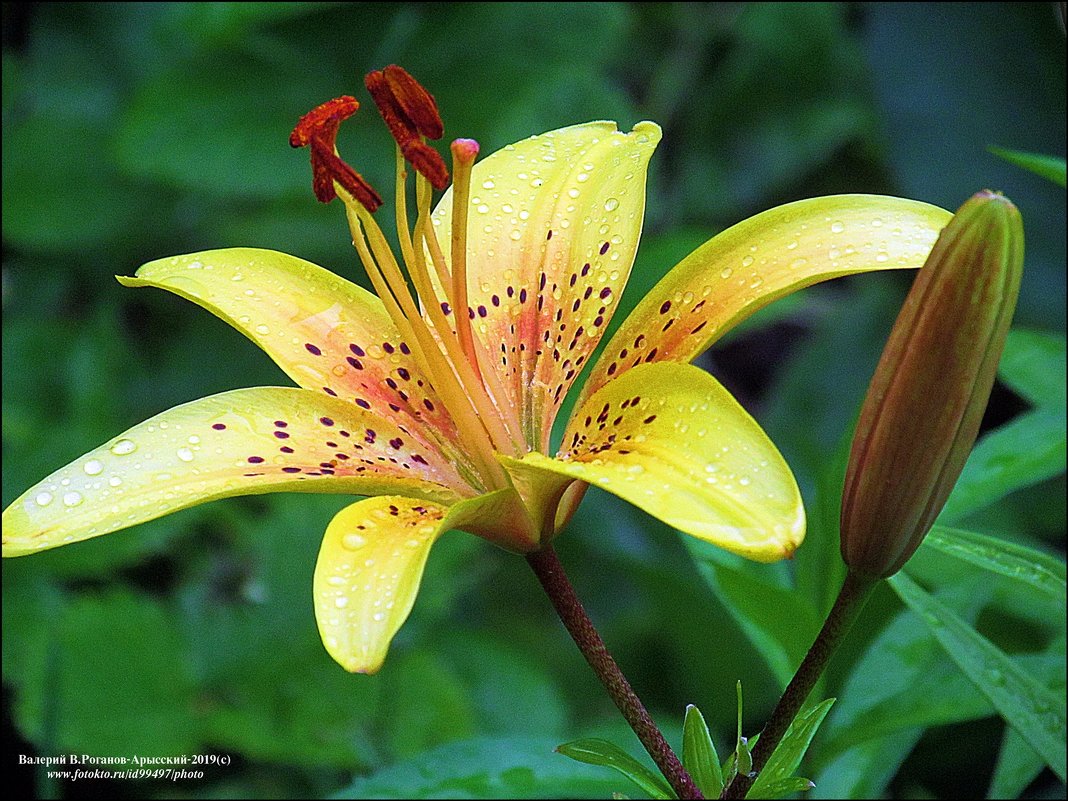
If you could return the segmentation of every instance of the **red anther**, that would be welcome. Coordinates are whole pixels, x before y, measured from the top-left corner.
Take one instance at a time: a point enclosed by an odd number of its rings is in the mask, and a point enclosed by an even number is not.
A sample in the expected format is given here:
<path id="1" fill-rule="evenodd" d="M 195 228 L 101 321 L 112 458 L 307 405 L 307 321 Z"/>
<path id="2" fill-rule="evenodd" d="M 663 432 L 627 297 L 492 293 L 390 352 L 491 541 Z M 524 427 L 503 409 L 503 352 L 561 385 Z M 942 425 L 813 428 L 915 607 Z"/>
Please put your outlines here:
<path id="1" fill-rule="evenodd" d="M 434 140 L 440 139 L 443 135 L 444 127 L 434 98 L 419 82 L 400 66 L 390 64 L 382 71 L 393 98 L 420 134 Z"/>
<path id="2" fill-rule="evenodd" d="M 381 70 L 368 73 L 365 77 L 365 85 L 376 105 L 391 134 L 402 150 L 407 143 L 418 140 L 418 132 L 415 125 L 408 117 L 404 110 L 396 100 L 385 76 L 385 72 Z"/>
<path id="3" fill-rule="evenodd" d="M 359 107 L 358 101 L 350 96 L 342 96 L 330 100 L 318 106 L 300 118 L 290 136 L 290 145 L 295 148 L 308 146 L 314 136 L 324 136 L 332 148 L 337 129 L 341 121 L 353 115 Z"/>
<path id="4" fill-rule="evenodd" d="M 404 158 L 412 164 L 419 173 L 426 177 L 434 188 L 440 191 L 445 189 L 449 182 L 449 174 L 444 161 L 438 152 L 421 140 L 416 139 L 400 147 Z"/>
<path id="5" fill-rule="evenodd" d="M 322 137 L 316 136 L 311 139 L 313 175 L 313 188 L 317 198 L 326 204 L 336 197 L 336 191 L 333 184 L 336 182 L 366 208 L 372 213 L 382 205 L 382 199 L 366 180 L 335 154 L 332 147 L 327 144 Z"/>

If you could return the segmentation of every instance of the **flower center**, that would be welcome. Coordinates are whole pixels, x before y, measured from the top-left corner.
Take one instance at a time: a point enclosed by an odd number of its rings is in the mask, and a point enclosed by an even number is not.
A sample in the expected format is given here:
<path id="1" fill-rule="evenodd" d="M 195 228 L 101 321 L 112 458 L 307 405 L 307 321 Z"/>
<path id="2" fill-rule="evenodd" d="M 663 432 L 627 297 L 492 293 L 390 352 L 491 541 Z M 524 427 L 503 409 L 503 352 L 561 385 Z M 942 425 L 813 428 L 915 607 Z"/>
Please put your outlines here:
<path id="1" fill-rule="evenodd" d="M 453 207 L 448 263 L 430 219 L 433 191 L 447 189 L 450 175 L 441 155 L 425 139 L 440 139 L 444 128 L 433 97 L 403 69 L 394 65 L 367 75 L 364 82 L 396 142 L 396 226 L 401 258 L 399 262 L 373 215 L 383 202 L 368 182 L 338 156 L 335 141 L 340 123 L 360 107 L 354 98 L 343 96 L 324 103 L 301 118 L 290 137 L 292 147 L 310 146 L 315 196 L 324 203 L 340 197 L 343 202 L 354 245 L 376 291 L 401 334 L 418 345 L 412 352 L 457 426 L 462 443 L 477 467 L 479 483 L 487 490 L 511 486 L 494 452 L 517 456 L 527 451 L 516 410 L 510 401 L 483 343 L 472 334 L 471 321 L 475 314 L 467 299 L 467 231 L 472 167 L 480 149 L 476 141 L 460 138 L 451 143 Z M 413 228 L 408 213 L 408 164 L 415 169 L 416 220 Z"/>

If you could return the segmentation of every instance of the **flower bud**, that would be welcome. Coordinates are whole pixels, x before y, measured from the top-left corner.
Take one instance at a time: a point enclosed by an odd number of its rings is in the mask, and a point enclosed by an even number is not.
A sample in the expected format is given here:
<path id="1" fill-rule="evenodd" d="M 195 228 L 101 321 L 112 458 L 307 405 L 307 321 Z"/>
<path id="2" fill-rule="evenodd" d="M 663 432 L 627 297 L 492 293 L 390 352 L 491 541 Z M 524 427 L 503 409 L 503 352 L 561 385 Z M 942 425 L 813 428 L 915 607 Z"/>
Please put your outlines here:
<path id="1" fill-rule="evenodd" d="M 1021 216 L 1015 206 L 1000 194 L 984 191 L 969 199 L 946 226 L 916 278 L 891 333 L 865 398 L 853 442 L 845 481 L 841 517 L 841 553 L 852 572 L 882 579 L 896 573 L 915 551 L 937 517 L 962 470 L 977 435 L 994 380 L 1018 294 L 1022 270 L 1024 241 Z"/>

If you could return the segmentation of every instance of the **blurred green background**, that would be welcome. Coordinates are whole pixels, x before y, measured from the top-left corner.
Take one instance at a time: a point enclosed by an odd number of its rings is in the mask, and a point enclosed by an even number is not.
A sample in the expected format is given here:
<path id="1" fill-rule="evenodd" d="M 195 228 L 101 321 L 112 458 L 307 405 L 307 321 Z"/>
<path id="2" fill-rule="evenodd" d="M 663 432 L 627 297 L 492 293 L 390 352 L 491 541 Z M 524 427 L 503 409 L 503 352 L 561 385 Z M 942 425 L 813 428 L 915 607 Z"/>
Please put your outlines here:
<path id="1" fill-rule="evenodd" d="M 338 93 L 363 94 L 361 75 L 393 61 L 407 67 L 437 96 L 449 137 L 474 136 L 486 153 L 534 133 L 590 119 L 657 120 L 666 133 L 652 166 L 646 228 L 624 310 L 695 245 L 732 223 L 781 202 L 838 191 L 901 194 L 954 209 L 979 188 L 1001 189 L 1021 207 L 1027 232 L 1027 262 L 1016 324 L 1062 340 L 1065 324 L 1065 191 L 987 154 L 989 144 L 1063 156 L 1065 137 L 1065 40 L 1053 4 L 350 3 L 4 4 L 3 9 L 3 497 L 5 506 L 36 480 L 135 423 L 179 403 L 231 388 L 286 383 L 267 357 L 213 316 L 163 292 L 123 289 L 112 279 L 160 256 L 239 244 L 281 249 L 363 282 L 339 208 L 314 201 L 306 153 L 291 151 L 286 136 L 301 113 Z M 554 616 L 523 561 L 464 534 L 447 535 L 433 552 L 417 605 L 379 676 L 349 676 L 331 661 L 318 640 L 311 605 L 311 575 L 322 531 L 345 497 L 285 495 L 221 501 L 81 545 L 3 563 L 5 758 L 28 794 L 97 797 L 473 796 L 592 796 L 634 792 L 623 780 L 549 753 L 554 744 L 597 732 L 639 751 Z M 749 569 L 689 548 L 674 531 L 593 490 L 557 548 L 623 669 L 675 743 L 686 703 L 699 704 L 723 753 L 733 732 L 735 680 L 744 680 L 746 730 L 757 731 L 834 593 L 834 498 L 843 442 L 910 277 L 875 274 L 811 289 L 773 307 L 702 360 L 765 426 L 799 476 L 813 522 L 809 542 L 792 565 Z M 866 750 L 840 746 L 849 720 L 832 718 L 806 769 L 821 796 L 958 797 L 987 792 L 1005 728 L 986 706 L 948 703 L 869 736 Z M 15 762 L 19 753 L 163 754 L 229 754 L 234 762 L 193 783 L 120 782 L 56 786 Z M 1030 486 L 967 518 L 971 527 L 1064 552 L 1064 474 Z M 875 598 L 821 694 L 836 694 L 850 671 L 861 687 L 881 677 L 870 644 L 889 621 L 908 632 L 899 601 L 889 591 Z M 1058 642 L 1041 613 L 995 603 L 980 616 L 983 630 L 1009 651 L 1035 654 Z M 376 186 L 391 186 L 392 143 L 371 111 L 342 130 L 340 149 Z M 950 597 L 965 598 L 976 577 L 919 560 Z M 1014 420 L 1029 404 L 1001 386 L 988 415 L 989 428 Z M 950 663 L 925 650 L 922 675 L 955 687 Z M 1032 794 L 1063 797 L 1063 784 L 1035 770 Z M 907 706 L 908 685 L 888 694 L 890 708 Z M 778 603 L 779 623 L 762 615 Z"/>

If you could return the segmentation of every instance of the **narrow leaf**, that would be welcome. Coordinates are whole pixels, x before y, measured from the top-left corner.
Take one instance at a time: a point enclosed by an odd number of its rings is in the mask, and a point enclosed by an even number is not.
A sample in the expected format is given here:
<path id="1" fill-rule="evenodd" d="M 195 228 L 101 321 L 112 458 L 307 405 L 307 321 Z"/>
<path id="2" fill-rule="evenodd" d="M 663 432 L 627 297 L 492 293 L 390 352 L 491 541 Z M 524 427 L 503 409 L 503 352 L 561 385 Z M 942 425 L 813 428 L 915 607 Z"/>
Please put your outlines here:
<path id="1" fill-rule="evenodd" d="M 811 780 L 799 777 L 791 777 L 773 781 L 766 784 L 758 791 L 752 790 L 747 797 L 766 799 L 776 799 L 813 789 L 815 785 Z"/>
<path id="2" fill-rule="evenodd" d="M 1040 176 L 1063 187 L 1066 187 L 1066 164 L 1065 159 L 1045 155 L 1007 149 L 995 146 L 988 146 L 988 151 L 997 156 L 1013 164 Z"/>
<path id="3" fill-rule="evenodd" d="M 586 738 L 559 745 L 555 750 L 559 753 L 580 762 L 614 769 L 628 778 L 655 799 L 671 799 L 675 797 L 671 789 L 663 779 L 617 746 L 607 741 L 595 738 Z"/>
<path id="4" fill-rule="evenodd" d="M 797 769 L 820 725 L 836 699 L 830 698 L 800 713 L 794 720 L 751 788 L 751 795 L 755 798 L 773 798 L 773 788 L 780 783 L 797 778 L 792 776 Z M 808 785 L 808 780 L 802 780 Z"/>
<path id="5" fill-rule="evenodd" d="M 1004 540 L 973 532 L 936 525 L 928 535 L 924 547 L 930 547 L 989 571 L 1019 580 L 1057 600 L 1063 610 L 1066 602 L 1066 569 L 1064 563 L 1042 552 Z"/>
<path id="6" fill-rule="evenodd" d="M 991 504 L 1015 491 L 1041 482 L 1065 471 L 1066 446 L 1064 409 L 1042 407 L 1026 414 L 984 436 L 975 447 L 938 521 L 951 524 Z"/>
<path id="7" fill-rule="evenodd" d="M 1018 798 L 1043 770 L 1045 762 L 1018 732 L 1011 728 L 1006 728 L 991 782 L 987 795 L 989 799 Z"/>
<path id="8" fill-rule="evenodd" d="M 1009 332 L 999 367 L 999 377 L 1014 390 L 1036 406 L 1064 407 L 1066 398 L 1066 343 L 1064 335 L 1021 329 L 1014 329 Z"/>
<path id="9" fill-rule="evenodd" d="M 719 758 L 705 721 L 699 709 L 693 705 L 688 705 L 686 712 L 683 733 L 683 764 L 707 799 L 718 797 L 723 788 L 723 778 Z"/>
<path id="10" fill-rule="evenodd" d="M 1066 719 L 1065 702 L 1010 660 L 1008 656 L 905 575 L 899 574 L 890 579 L 891 585 L 906 604 L 921 617 L 947 654 L 990 701 L 1002 717 L 1023 736 L 1063 781 L 1066 775 Z"/>

